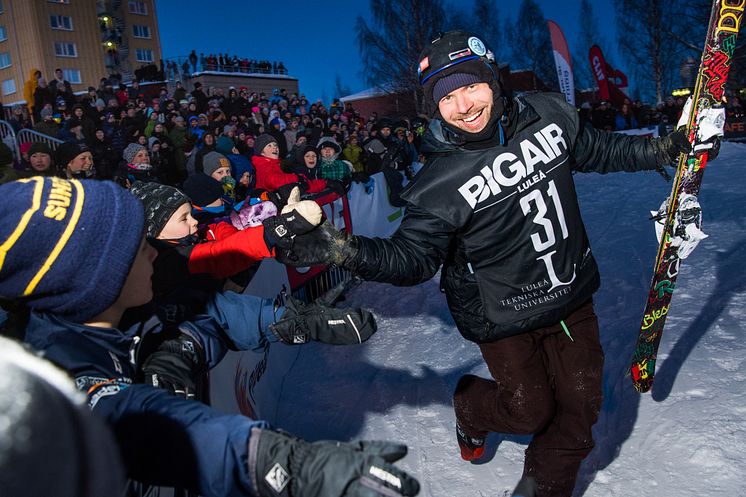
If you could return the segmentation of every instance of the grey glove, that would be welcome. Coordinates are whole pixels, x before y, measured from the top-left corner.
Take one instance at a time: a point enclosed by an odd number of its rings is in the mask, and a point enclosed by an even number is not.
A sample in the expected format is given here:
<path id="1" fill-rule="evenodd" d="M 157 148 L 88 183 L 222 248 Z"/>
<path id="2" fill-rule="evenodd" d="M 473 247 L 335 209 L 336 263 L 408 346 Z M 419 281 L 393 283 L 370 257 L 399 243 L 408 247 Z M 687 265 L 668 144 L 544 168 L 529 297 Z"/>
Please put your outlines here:
<path id="1" fill-rule="evenodd" d="M 255 494 L 261 497 L 380 497 L 415 496 L 419 491 L 418 481 L 392 464 L 406 455 L 408 448 L 404 445 L 381 441 L 362 441 L 355 443 L 324 441 L 310 443 L 285 433 L 253 428 L 249 441 L 248 467 Z"/>

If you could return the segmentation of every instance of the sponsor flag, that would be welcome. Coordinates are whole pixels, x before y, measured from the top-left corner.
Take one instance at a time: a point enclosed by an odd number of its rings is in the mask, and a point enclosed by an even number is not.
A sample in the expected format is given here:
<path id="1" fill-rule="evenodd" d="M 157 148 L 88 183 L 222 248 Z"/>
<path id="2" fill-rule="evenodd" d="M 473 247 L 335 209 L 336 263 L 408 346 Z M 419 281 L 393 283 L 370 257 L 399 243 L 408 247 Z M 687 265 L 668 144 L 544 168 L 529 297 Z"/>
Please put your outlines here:
<path id="1" fill-rule="evenodd" d="M 610 99 L 607 70 L 607 66 L 601 50 L 597 45 L 591 47 L 589 54 L 589 59 L 592 71 L 595 77 L 597 85 L 599 89 L 599 96 L 602 101 L 607 101 Z"/>
<path id="2" fill-rule="evenodd" d="M 567 43 L 564 35 L 558 24 L 553 21 L 549 20 L 548 23 L 558 78 L 561 92 L 565 95 L 567 102 L 575 106 L 574 82 L 571 58 Z"/>

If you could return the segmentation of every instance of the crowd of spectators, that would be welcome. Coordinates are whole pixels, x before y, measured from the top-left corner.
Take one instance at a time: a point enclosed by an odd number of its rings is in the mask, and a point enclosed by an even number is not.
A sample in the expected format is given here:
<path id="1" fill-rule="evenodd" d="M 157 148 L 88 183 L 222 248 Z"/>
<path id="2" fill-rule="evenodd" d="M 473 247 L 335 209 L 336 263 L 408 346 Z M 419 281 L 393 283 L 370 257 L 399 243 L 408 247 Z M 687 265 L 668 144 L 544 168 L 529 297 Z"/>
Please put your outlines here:
<path id="1" fill-rule="evenodd" d="M 166 63 L 165 70 L 167 75 L 172 78 L 189 77 L 193 74 L 198 72 L 211 71 L 229 73 L 260 74 L 288 75 L 287 69 L 282 61 L 275 61 L 252 59 L 226 53 L 208 54 L 201 53 L 198 55 L 193 49 L 188 56 L 177 60 L 170 60 Z"/>
<path id="2" fill-rule="evenodd" d="M 335 101 L 329 106 L 279 88 L 267 94 L 245 88 L 203 88 L 200 83 L 149 88 L 106 78 L 80 96 L 72 93 L 63 78 L 52 91 L 38 70 L 31 73 L 27 108 L 15 107 L 9 122 L 16 131 L 27 127 L 61 141 L 53 151 L 46 142 L 22 143 L 20 161 L 5 144 L 0 144 L 0 186 L 6 199 L 0 212 L 0 232 L 14 236 L 4 256 L 0 300 L 0 334 L 19 337 L 72 375 L 94 413 L 116 434 L 110 441 L 103 426 L 87 427 L 98 439 L 118 444 L 99 456 L 117 469 L 112 487 L 88 495 L 121 495 L 120 469 L 133 479 L 132 493 L 149 493 L 148 484 L 171 486 L 203 495 L 277 495 L 272 476 L 284 470 L 295 494 L 342 495 L 364 476 L 378 495 L 416 495 L 418 482 L 392 464 L 406 454 L 406 446 L 383 442 L 351 444 L 311 443 L 271 429 L 265 421 L 221 414 L 196 400 L 205 400 L 206 374 L 230 350 L 266 351 L 269 343 L 301 344 L 311 340 L 337 345 L 361 344 L 377 330 L 371 312 L 331 307 L 338 293 L 308 304 L 282 292 L 273 301 L 243 293 L 262 260 L 292 246 L 293 239 L 322 223 L 322 205 L 346 195 L 355 180 L 374 192 L 372 174 L 383 170 L 387 178 L 397 178 L 391 189 L 394 203 L 417 155 L 415 131 L 422 135 L 425 123 L 362 117 L 352 106 Z M 37 291 L 30 295 L 25 271 L 47 259 Z M 78 464 L 77 453 L 66 449 L 58 460 Z M 24 479 L 14 477 L 14 495 L 24 495 Z M 89 471 L 72 469 L 66 473 L 89 477 Z M 26 460 L 14 460 L 14 466 L 25 468 Z M 367 474 L 368 464 L 375 464 L 376 474 Z"/>
<path id="3" fill-rule="evenodd" d="M 277 189 L 287 183 L 301 182 L 304 189 L 317 180 L 324 180 L 323 188 L 316 183 L 306 195 L 318 194 L 322 191 L 343 195 L 352 180 L 364 183 L 369 192 L 374 187 L 369 175 L 383 171 L 389 184 L 392 204 L 401 205 L 398 196 L 406 177 L 412 177 L 412 164 L 419 161 L 419 142 L 426 126 L 423 119 L 379 119 L 377 115 L 362 117 L 349 102 L 345 106 L 337 99 L 328 107 L 320 101 L 311 102 L 302 94 L 289 94 L 286 89 L 275 88 L 270 94 L 252 91 L 247 87 L 205 88 L 197 81 L 189 91 L 178 81 L 169 92 L 167 85 L 158 87 L 157 95 L 142 88 L 137 80 L 128 86 L 115 78 L 103 78 L 97 88 L 89 87 L 85 95 L 75 96 L 59 70 L 52 83 L 48 85 L 38 70 L 34 70 L 26 87 L 29 97 L 28 113 L 20 106 L 14 108 L 9 122 L 16 131 L 28 128 L 65 142 L 55 154 L 48 154 L 48 167 L 43 171 L 34 168 L 30 143 L 21 144 L 21 159 L 15 170 L 18 175 L 42 173 L 70 178 L 82 176 L 115 181 L 127 186 L 137 179 L 181 187 L 189 176 L 204 172 L 204 161 L 212 151 L 231 159 L 230 178 L 219 178 L 227 191 L 233 191 L 232 182 L 240 182 L 244 193 L 256 187 Z M 262 161 L 263 148 L 256 144 L 262 136 L 277 144 L 277 168 L 267 169 Z M 79 170 L 64 154 L 74 148 L 91 157 Z M 236 199 L 234 192 L 226 197 L 230 204 L 240 205 L 244 198 Z M 127 153 L 134 150 L 146 152 L 137 159 Z M 262 175 L 271 176 L 279 172 L 284 176 L 267 181 Z"/>
<path id="4" fill-rule="evenodd" d="M 48 83 L 36 69 L 23 89 L 28 101 L 28 113 L 16 105 L 9 121 L 16 131 L 26 127 L 90 151 L 93 163 L 85 175 L 103 179 L 113 179 L 123 184 L 132 179 L 146 179 L 180 187 L 188 176 L 200 171 L 205 154 L 214 151 L 253 163 L 263 153 L 256 145 L 257 138 L 263 134 L 272 137 L 278 147 L 279 167 L 283 173 L 310 179 L 330 180 L 338 192 L 353 180 L 362 181 L 370 191 L 369 175 L 383 171 L 386 177 L 392 204 L 400 205 L 399 193 L 405 178 L 412 176 L 412 164 L 422 161 L 419 150 L 426 123 L 422 118 L 379 119 L 377 115 L 361 116 L 349 102 L 344 105 L 336 98 L 328 108 L 322 101 L 311 102 L 302 94 L 289 94 L 286 89 L 275 89 L 269 94 L 253 91 L 247 87 L 205 88 L 197 81 L 189 90 L 177 81 L 170 91 L 162 85 L 155 95 L 144 90 L 136 80 L 128 86 L 115 77 L 102 78 L 98 88 L 90 87 L 84 95 L 77 97 L 59 69 Z M 655 107 L 627 99 L 617 110 L 609 102 L 585 103 L 578 108 L 581 121 L 596 128 L 614 131 L 654 126 L 669 127 L 678 121 L 685 99 L 670 97 Z M 147 174 L 135 173 L 123 152 L 131 143 L 143 147 L 149 153 Z M 197 56 L 193 50 L 189 63 L 202 64 L 243 62 L 225 55 Z M 33 170 L 28 144 L 22 144 L 19 175 Z M 732 96 L 728 101 L 728 119 L 744 117 L 740 99 Z M 262 168 L 248 167 L 252 185 L 261 184 Z M 67 163 L 53 161 L 50 172 L 66 176 Z"/>
<path id="5" fill-rule="evenodd" d="M 614 131 L 661 126 L 663 131 L 668 131 L 677 123 L 687 97 L 678 97 L 668 96 L 665 101 L 655 105 L 646 104 L 639 100 L 625 99 L 621 106 L 615 107 L 610 101 L 601 101 L 592 104 L 588 102 L 581 105 L 579 110 L 581 121 L 598 129 Z M 733 96 L 728 99 L 726 106 L 727 117 L 729 121 L 742 120 L 744 116 L 744 110 L 740 98 Z"/>

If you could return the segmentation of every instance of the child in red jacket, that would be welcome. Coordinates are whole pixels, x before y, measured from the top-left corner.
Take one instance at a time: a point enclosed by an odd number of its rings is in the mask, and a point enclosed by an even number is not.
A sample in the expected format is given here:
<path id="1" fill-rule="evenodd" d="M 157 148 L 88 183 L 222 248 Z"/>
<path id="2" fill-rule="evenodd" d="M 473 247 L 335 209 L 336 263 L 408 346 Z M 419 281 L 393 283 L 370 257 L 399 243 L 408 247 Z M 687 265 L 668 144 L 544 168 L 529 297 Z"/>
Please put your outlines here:
<path id="1" fill-rule="evenodd" d="M 182 192 L 174 187 L 153 183 L 137 183 L 129 190 L 144 203 L 146 215 L 146 234 L 149 238 L 161 241 L 163 245 L 177 248 L 181 256 L 186 258 L 188 271 L 192 274 L 208 274 L 215 278 L 223 278 L 239 273 L 264 258 L 273 257 L 275 246 L 289 246 L 294 236 L 308 231 L 321 222 L 322 211 L 316 202 L 299 199 L 299 190 L 295 189 L 280 214 L 264 219 L 262 225 L 238 230 L 229 223 L 222 221 L 207 224 L 204 230 L 198 230 L 198 224 L 192 215 L 192 205 L 189 198 Z"/>
<path id="2" fill-rule="evenodd" d="M 280 166 L 281 160 L 279 153 L 279 147 L 275 138 L 267 134 L 258 136 L 255 142 L 256 155 L 252 156 L 251 160 L 256 170 L 256 188 L 274 191 L 288 184 L 299 184 L 302 194 L 312 196 L 320 205 L 346 194 L 345 185 L 337 180 L 309 179 L 302 175 L 283 172 Z"/>

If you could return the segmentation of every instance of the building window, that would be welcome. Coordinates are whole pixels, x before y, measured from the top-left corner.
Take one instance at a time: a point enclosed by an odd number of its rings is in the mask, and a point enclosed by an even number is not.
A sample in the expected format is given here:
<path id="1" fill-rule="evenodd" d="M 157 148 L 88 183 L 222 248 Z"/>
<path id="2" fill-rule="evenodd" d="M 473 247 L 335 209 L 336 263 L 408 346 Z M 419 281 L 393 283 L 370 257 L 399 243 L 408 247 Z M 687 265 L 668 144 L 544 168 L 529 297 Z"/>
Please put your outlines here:
<path id="1" fill-rule="evenodd" d="M 72 23 L 72 19 L 70 16 L 56 15 L 50 15 L 50 24 L 52 29 L 61 30 L 66 30 L 70 31 L 73 30 Z"/>
<path id="2" fill-rule="evenodd" d="M 135 14 L 143 15 L 147 15 L 148 11 L 146 3 L 143 1 L 130 0 L 128 3 L 129 7 L 129 12 Z"/>
<path id="3" fill-rule="evenodd" d="M 137 38 L 151 38 L 149 27 L 146 25 L 133 25 L 133 36 Z"/>
<path id="4" fill-rule="evenodd" d="M 1 15 L 4 11 L 3 1 L 1 0 L 0 1 L 0 13 Z"/>
<path id="5" fill-rule="evenodd" d="M 7 79 L 9 80 L 4 80 L 2 83 L 2 89 L 3 95 L 8 95 L 12 94 L 16 92 L 16 87 L 15 80 L 13 79 Z"/>
<path id="6" fill-rule="evenodd" d="M 11 65 L 11 60 L 10 53 L 8 52 L 0 52 L 0 69 L 10 67 Z"/>
<path id="7" fill-rule="evenodd" d="M 7 34 L 5 26 L 0 26 L 0 42 L 3 41 L 7 40 Z"/>
<path id="8" fill-rule="evenodd" d="M 136 49 L 136 58 L 137 62 L 153 62 L 153 51 L 149 49 Z"/>
<path id="9" fill-rule="evenodd" d="M 62 57 L 77 57 L 77 48 L 75 43 L 69 42 L 54 42 L 55 55 Z"/>
<path id="10" fill-rule="evenodd" d="M 68 81 L 72 84 L 81 84 L 81 73 L 79 69 L 63 69 L 63 78 Z"/>

